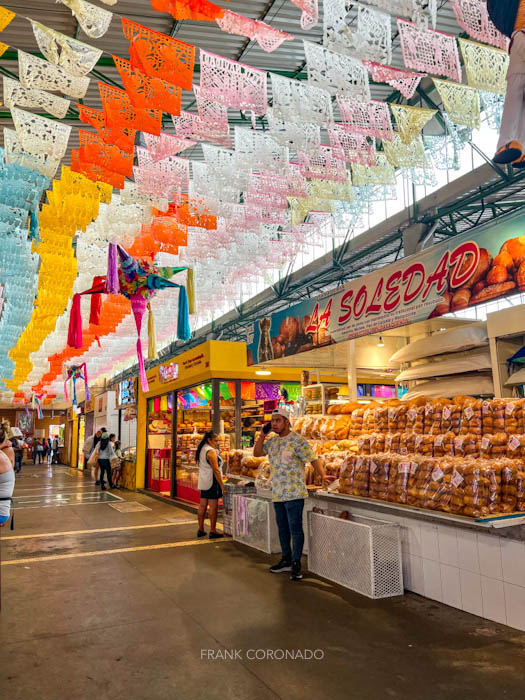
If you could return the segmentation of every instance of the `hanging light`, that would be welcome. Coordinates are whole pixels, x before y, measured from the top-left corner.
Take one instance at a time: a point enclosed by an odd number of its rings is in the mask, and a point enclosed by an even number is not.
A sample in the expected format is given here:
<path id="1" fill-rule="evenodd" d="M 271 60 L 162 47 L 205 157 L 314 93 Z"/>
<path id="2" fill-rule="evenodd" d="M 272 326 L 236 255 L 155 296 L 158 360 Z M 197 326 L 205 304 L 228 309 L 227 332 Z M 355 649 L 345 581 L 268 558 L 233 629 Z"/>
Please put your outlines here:
<path id="1" fill-rule="evenodd" d="M 384 343 L 382 337 L 383 336 L 379 336 L 379 341 L 377 345 L 379 347 L 384 347 Z"/>
<path id="2" fill-rule="evenodd" d="M 262 369 L 260 370 L 256 370 L 255 373 L 257 375 L 271 375 L 271 371 Z"/>

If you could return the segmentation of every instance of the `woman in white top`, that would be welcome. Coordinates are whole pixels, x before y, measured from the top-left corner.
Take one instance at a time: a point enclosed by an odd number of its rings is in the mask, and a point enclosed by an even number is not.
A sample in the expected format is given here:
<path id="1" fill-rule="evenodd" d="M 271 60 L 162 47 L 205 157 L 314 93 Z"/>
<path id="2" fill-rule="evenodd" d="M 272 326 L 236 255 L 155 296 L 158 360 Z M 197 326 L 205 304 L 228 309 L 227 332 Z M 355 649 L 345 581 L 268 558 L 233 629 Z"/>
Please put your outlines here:
<path id="1" fill-rule="evenodd" d="M 2 527 L 8 522 L 10 515 L 10 510 L 11 498 L 14 490 L 15 482 L 15 475 L 12 464 L 9 458 L 1 448 L 0 451 L 0 527 Z"/>
<path id="2" fill-rule="evenodd" d="M 100 468 L 100 478 L 101 490 L 106 490 L 104 479 L 104 474 L 107 472 L 109 488 L 113 488 L 111 473 L 111 461 L 116 455 L 113 447 L 113 443 L 111 442 L 109 433 L 105 432 L 101 435 L 100 443 L 99 441 L 94 450 L 98 457 L 98 464 Z"/>
<path id="3" fill-rule="evenodd" d="M 218 435 L 212 432 L 206 432 L 198 447 L 196 453 L 196 461 L 199 467 L 198 488 L 202 492 L 198 512 L 198 520 L 199 528 L 197 534 L 199 538 L 205 536 L 204 525 L 207 509 L 209 504 L 210 531 L 209 538 L 214 539 L 224 537 L 216 529 L 218 505 L 218 499 L 225 493 L 225 489 L 220 468 L 222 461 L 217 451 L 218 445 Z"/>

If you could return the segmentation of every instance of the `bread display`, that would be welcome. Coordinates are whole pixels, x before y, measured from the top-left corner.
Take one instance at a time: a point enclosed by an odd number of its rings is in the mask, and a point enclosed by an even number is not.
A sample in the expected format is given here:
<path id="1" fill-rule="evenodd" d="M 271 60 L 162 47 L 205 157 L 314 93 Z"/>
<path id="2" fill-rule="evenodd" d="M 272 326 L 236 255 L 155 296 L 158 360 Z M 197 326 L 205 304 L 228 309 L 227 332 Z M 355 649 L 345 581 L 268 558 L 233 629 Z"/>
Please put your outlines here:
<path id="1" fill-rule="evenodd" d="M 342 440 L 348 438 L 351 421 L 351 417 L 348 415 L 343 415 L 337 420 L 334 429 L 335 435 L 335 439 Z"/>
<path id="2" fill-rule="evenodd" d="M 241 462 L 241 475 L 253 478 L 257 476 L 259 468 L 262 464 L 268 462 L 268 457 L 260 457 L 260 458 L 248 455 L 244 453 Z"/>
<path id="3" fill-rule="evenodd" d="M 394 400 L 362 406 L 353 402 L 339 405 L 326 416 L 305 416 L 296 420 L 294 428 L 310 440 L 315 453 L 323 457 L 327 478 L 338 479 L 338 491 L 343 494 L 374 499 L 474 518 L 525 511 L 525 399 L 505 399 L 479 400 L 466 396 L 458 396 L 453 399 L 416 399 L 405 403 Z M 248 469 L 247 460 L 234 451 L 230 458 L 230 471 L 236 474 L 242 459 L 242 470 Z M 314 480 L 307 470 L 307 479 Z"/>
<path id="4" fill-rule="evenodd" d="M 235 450 L 230 453 L 228 463 L 228 472 L 231 474 L 241 474 L 242 468 L 242 459 L 244 455 L 243 450 Z"/>

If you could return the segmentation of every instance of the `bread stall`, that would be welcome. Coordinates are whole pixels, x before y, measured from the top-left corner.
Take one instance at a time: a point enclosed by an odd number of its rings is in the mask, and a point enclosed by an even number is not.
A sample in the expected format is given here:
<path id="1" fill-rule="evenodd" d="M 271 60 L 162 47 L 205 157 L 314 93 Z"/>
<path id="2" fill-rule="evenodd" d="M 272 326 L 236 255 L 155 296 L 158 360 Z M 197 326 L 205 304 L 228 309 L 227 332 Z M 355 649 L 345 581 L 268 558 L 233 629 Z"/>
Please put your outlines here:
<path id="1" fill-rule="evenodd" d="M 378 518 L 398 526 L 401 534 L 404 588 L 474 614 L 525 630 L 525 579 L 515 573 L 525 569 L 524 515 L 525 441 L 524 400 L 505 386 L 507 360 L 524 344 L 525 308 L 516 295 L 507 302 L 513 308 L 488 315 L 487 323 L 468 321 L 471 308 L 496 299 L 519 292 L 523 273 L 519 251 L 525 252 L 525 243 L 513 237 L 525 217 L 510 218 L 493 228 L 477 228 L 474 237 L 460 236 L 345 285 L 337 293 L 302 302 L 267 319 L 269 337 L 279 332 L 284 314 L 298 317 L 298 324 L 308 332 L 314 348 L 268 361 L 263 364 L 347 372 L 349 400 L 328 404 L 323 414 L 308 414 L 296 417 L 293 428 L 305 436 L 325 462 L 326 470 L 333 483 L 327 491 L 317 490 L 306 507 L 325 512 L 342 507 L 349 517 Z M 396 396 L 385 400 L 378 397 L 358 397 L 358 378 L 364 375 L 396 384 Z M 257 362 L 257 323 L 250 351 Z M 500 314 L 506 315 L 505 323 L 497 319 Z"/>
<path id="2" fill-rule="evenodd" d="M 253 444 L 253 437 L 285 394 L 289 396 L 298 394 L 300 390 L 300 371 L 291 369 L 262 370 L 258 367 L 247 367 L 246 344 L 220 341 L 208 341 L 194 349 L 183 353 L 147 371 L 149 391 L 145 394 L 139 386 L 137 404 L 138 427 L 137 436 L 135 487 L 168 498 L 174 498 L 194 506 L 201 498 L 197 487 L 198 469 L 195 459 L 196 450 L 205 433 L 212 430 L 219 435 L 219 448 L 223 459 L 227 462 L 230 451 L 241 448 L 243 441 Z"/>

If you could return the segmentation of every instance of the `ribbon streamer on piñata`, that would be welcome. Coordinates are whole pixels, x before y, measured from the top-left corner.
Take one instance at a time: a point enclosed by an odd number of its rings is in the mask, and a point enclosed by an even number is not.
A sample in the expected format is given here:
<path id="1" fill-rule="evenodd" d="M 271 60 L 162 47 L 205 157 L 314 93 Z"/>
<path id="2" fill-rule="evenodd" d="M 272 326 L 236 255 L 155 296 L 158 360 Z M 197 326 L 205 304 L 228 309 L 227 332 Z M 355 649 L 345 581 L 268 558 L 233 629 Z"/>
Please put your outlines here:
<path id="1" fill-rule="evenodd" d="M 42 394 L 37 394 L 33 393 L 32 398 L 32 409 L 37 411 L 37 415 L 38 419 L 42 419 L 43 417 L 42 407 L 41 406 L 44 395 Z"/>

